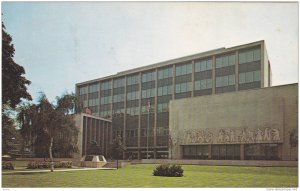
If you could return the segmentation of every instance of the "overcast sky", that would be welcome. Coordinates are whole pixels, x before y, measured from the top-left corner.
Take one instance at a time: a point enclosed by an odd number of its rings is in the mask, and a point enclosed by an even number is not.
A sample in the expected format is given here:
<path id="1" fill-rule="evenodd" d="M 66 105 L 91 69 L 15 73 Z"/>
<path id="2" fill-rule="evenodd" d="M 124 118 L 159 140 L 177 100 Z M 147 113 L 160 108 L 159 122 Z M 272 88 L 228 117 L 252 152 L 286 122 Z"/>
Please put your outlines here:
<path id="1" fill-rule="evenodd" d="M 35 101 L 39 91 L 43 91 L 51 101 L 65 92 L 74 92 L 76 83 L 107 76 L 121 71 L 206 51 L 218 48 L 235 46 L 261 40 L 265 40 L 272 69 L 273 85 L 280 85 L 298 82 L 298 3 L 253 3 L 197 2 L 2 2 L 2 20 L 6 27 L 6 31 L 12 35 L 15 48 L 15 61 L 26 69 L 26 78 L 32 81 L 29 90 Z"/>

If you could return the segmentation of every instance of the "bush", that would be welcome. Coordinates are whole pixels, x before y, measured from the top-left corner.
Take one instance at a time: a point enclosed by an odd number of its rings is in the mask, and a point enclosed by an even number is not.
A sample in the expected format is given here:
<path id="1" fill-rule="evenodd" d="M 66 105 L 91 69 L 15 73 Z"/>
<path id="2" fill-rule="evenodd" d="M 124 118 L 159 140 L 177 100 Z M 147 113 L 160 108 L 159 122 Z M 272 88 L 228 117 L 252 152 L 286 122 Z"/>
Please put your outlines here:
<path id="1" fill-rule="evenodd" d="M 51 162 L 47 161 L 32 161 L 34 162 L 29 162 L 27 165 L 27 169 L 38 169 L 51 168 Z M 59 162 L 54 162 L 54 168 L 72 168 L 72 161 L 61 161 Z"/>
<path id="2" fill-rule="evenodd" d="M 181 166 L 182 165 L 178 165 L 172 164 L 174 165 L 166 164 L 162 164 L 158 166 L 157 166 L 155 170 L 154 168 L 153 175 L 156 176 L 160 176 L 177 177 L 182 177 L 183 175 L 183 170 Z"/>
<path id="3" fill-rule="evenodd" d="M 2 170 L 14 170 L 14 167 L 12 163 L 10 162 L 2 162 Z"/>

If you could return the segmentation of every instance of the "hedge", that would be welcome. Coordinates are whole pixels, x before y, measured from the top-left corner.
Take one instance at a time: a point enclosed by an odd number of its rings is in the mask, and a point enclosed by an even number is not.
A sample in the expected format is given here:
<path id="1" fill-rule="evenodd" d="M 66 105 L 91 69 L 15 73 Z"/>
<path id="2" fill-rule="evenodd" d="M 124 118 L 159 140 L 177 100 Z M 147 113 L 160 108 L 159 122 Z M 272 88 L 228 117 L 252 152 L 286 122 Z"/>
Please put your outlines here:
<path id="1" fill-rule="evenodd" d="M 27 165 L 27 169 L 36 169 L 51 168 L 51 162 L 47 161 L 32 161 L 34 162 L 29 162 Z M 61 161 L 59 162 L 54 162 L 54 168 L 72 168 L 72 161 Z"/>
<path id="2" fill-rule="evenodd" d="M 174 165 L 166 164 L 162 164 L 158 166 L 157 166 L 155 170 L 154 168 L 153 175 L 156 176 L 160 176 L 177 177 L 182 177 L 183 175 L 183 170 L 181 166 L 179 165 L 172 164 Z"/>
<path id="3" fill-rule="evenodd" d="M 10 162 L 2 162 L 2 170 L 14 170 L 14 167 L 12 163 Z"/>

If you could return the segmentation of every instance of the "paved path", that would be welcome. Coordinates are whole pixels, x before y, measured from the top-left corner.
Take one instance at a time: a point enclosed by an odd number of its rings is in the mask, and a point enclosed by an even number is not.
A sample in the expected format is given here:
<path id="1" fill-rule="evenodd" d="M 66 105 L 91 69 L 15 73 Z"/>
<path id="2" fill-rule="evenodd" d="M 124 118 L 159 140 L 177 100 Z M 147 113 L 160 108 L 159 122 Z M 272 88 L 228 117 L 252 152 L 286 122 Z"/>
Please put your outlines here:
<path id="1" fill-rule="evenodd" d="M 44 170 L 28 170 L 24 171 L 18 170 L 14 170 L 3 172 L 2 170 L 2 174 L 17 174 L 22 173 L 20 174 L 29 173 L 49 173 L 50 171 L 50 169 L 46 169 Z M 72 171 L 89 170 L 115 170 L 118 168 L 75 168 L 71 169 L 54 169 L 54 172 L 63 172 Z"/>

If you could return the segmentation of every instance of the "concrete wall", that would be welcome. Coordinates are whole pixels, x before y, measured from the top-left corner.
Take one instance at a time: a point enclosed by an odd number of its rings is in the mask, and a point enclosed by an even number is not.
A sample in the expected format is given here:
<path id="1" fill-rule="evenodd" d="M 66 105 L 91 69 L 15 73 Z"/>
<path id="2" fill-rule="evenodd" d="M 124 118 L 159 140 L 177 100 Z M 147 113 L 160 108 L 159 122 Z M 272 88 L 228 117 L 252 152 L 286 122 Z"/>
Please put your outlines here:
<path id="1" fill-rule="evenodd" d="M 170 117 L 169 121 L 170 127 L 170 134 L 172 142 L 169 152 L 171 155 L 172 159 L 182 159 L 182 152 L 179 145 L 224 144 L 270 143 L 279 143 L 279 157 L 283 160 L 293 160 L 297 159 L 298 153 L 298 148 L 291 149 L 289 142 L 290 133 L 294 128 L 298 129 L 298 84 L 288 85 L 251 90 L 212 95 L 186 99 L 176 100 L 171 101 L 169 106 L 170 112 Z"/>

